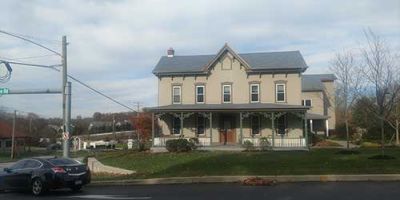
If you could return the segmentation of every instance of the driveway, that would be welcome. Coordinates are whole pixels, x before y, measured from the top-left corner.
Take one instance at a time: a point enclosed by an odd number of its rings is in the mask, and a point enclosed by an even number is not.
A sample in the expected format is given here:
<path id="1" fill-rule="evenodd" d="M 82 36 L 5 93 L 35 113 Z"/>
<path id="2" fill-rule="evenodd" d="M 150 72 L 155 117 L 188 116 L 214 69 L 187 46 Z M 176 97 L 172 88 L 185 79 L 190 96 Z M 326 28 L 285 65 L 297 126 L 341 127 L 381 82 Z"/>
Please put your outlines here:
<path id="1" fill-rule="evenodd" d="M 347 148 L 347 141 L 343 140 L 330 140 L 339 144 L 344 148 Z M 353 144 L 354 143 L 349 143 L 349 147 L 352 148 L 358 148 L 361 146 L 357 145 Z"/>

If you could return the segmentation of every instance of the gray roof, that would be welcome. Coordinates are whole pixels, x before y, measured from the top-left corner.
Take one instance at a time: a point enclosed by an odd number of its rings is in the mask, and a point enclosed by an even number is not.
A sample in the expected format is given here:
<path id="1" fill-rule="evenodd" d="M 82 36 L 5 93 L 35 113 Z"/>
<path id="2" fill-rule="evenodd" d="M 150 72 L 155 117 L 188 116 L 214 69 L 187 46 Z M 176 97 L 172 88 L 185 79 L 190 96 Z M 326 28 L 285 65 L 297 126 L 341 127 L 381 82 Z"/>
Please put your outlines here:
<path id="1" fill-rule="evenodd" d="M 273 52 L 251 53 L 238 54 L 243 60 L 247 62 L 251 68 L 251 70 L 289 70 L 305 70 L 307 66 L 300 52 L 298 51 L 285 51 L 283 52 Z M 171 74 L 178 73 L 176 74 L 185 73 L 206 73 L 205 67 L 215 58 L 216 54 L 214 55 L 195 55 L 181 56 L 177 55 L 173 57 L 162 56 L 158 63 L 152 72 L 155 74 Z"/>
<path id="2" fill-rule="evenodd" d="M 302 91 L 322 91 L 324 90 L 323 81 L 332 81 L 336 80 L 336 77 L 332 74 L 306 74 L 302 75 Z"/>
<path id="3" fill-rule="evenodd" d="M 264 111 L 268 111 L 291 110 L 306 110 L 310 108 L 306 106 L 296 105 L 281 104 L 267 103 L 252 103 L 254 104 L 248 103 L 250 104 L 175 104 L 163 106 L 155 107 L 149 107 L 144 110 L 152 112 L 165 111 L 224 111 L 245 110 L 249 111 L 251 110 Z"/>

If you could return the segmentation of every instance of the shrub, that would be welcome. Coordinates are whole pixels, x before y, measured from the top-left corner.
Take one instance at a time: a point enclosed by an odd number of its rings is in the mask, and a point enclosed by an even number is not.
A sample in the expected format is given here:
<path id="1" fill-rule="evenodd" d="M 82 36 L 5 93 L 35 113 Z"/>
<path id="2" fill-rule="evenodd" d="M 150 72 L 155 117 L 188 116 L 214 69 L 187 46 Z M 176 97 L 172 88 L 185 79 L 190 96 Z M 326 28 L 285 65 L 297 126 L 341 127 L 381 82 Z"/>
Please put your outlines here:
<path id="1" fill-rule="evenodd" d="M 195 137 L 191 138 L 190 137 L 189 142 L 190 143 L 192 150 L 198 149 L 197 148 L 198 143 L 199 145 L 199 139 Z"/>
<path id="2" fill-rule="evenodd" d="M 166 149 L 170 152 L 188 152 L 192 150 L 193 150 L 194 147 L 192 146 L 196 146 L 194 144 L 185 139 L 174 139 L 172 140 L 168 140 L 166 143 Z"/>
<path id="3" fill-rule="evenodd" d="M 265 151 L 270 149 L 271 147 L 271 145 L 269 141 L 268 142 L 268 138 L 264 137 L 260 138 L 260 147 L 262 151 Z"/>
<path id="4" fill-rule="evenodd" d="M 323 141 L 324 140 L 324 136 L 319 136 L 321 135 L 314 134 L 310 132 L 308 134 L 308 138 L 311 143 L 313 146 L 319 142 Z"/>
<path id="5" fill-rule="evenodd" d="M 242 146 L 243 146 L 244 149 L 245 147 L 245 151 L 250 151 L 254 150 L 254 145 L 251 141 L 247 140 L 245 141 L 244 141 Z"/>

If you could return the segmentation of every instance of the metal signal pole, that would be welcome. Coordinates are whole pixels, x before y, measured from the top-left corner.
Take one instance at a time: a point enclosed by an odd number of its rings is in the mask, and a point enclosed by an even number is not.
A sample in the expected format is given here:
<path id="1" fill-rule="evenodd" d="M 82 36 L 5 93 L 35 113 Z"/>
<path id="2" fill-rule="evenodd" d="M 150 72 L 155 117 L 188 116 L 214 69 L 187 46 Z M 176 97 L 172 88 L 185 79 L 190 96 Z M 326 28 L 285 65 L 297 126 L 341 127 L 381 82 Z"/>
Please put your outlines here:
<path id="1" fill-rule="evenodd" d="M 11 153 L 11 159 L 14 159 L 15 155 L 15 134 L 16 118 L 16 110 L 14 110 L 13 124 L 12 129 L 12 138 Z"/>
<path id="2" fill-rule="evenodd" d="M 70 82 L 67 87 L 67 41 L 66 36 L 63 36 L 62 39 L 62 89 L 61 87 L 62 93 L 62 100 L 63 120 L 63 157 L 69 158 L 69 137 L 70 131 L 69 133 L 70 127 L 70 115 L 71 117 L 70 110 L 70 100 L 68 104 L 67 103 L 67 92 L 70 98 Z"/>

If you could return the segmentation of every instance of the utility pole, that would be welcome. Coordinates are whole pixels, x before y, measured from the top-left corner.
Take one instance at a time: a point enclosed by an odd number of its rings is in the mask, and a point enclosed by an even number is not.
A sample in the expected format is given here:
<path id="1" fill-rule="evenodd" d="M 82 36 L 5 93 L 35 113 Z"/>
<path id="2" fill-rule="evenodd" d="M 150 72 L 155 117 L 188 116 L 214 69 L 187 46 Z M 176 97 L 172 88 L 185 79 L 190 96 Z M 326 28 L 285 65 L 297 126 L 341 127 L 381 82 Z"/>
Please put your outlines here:
<path id="1" fill-rule="evenodd" d="M 30 117 L 29 122 L 29 132 L 30 138 L 33 138 L 32 137 L 32 117 Z M 28 151 L 31 152 L 31 145 L 32 139 L 31 139 L 29 141 L 28 147 Z"/>
<path id="2" fill-rule="evenodd" d="M 115 125 L 115 114 L 113 114 L 112 124 L 112 128 L 114 139 L 115 141 L 116 139 Z"/>
<path id="3" fill-rule="evenodd" d="M 66 36 L 63 36 L 62 39 L 62 91 L 62 95 L 63 123 L 63 128 L 64 126 L 63 133 L 63 157 L 69 158 L 69 149 L 70 119 L 71 114 L 70 113 L 70 100 L 67 105 L 67 91 L 70 99 L 71 92 L 70 89 L 71 84 L 69 82 L 69 86 L 67 89 L 67 41 Z"/>
<path id="4" fill-rule="evenodd" d="M 67 82 L 66 89 L 66 111 L 65 122 L 64 139 L 64 143 L 63 156 L 67 158 L 69 157 L 69 152 L 70 150 L 69 143 L 71 132 L 71 128 L 70 124 L 71 120 L 71 82 Z"/>
<path id="5" fill-rule="evenodd" d="M 14 110 L 13 124 L 12 129 L 12 138 L 11 153 L 11 159 L 14 159 L 15 155 L 15 134 L 16 118 L 16 110 Z"/>
<path id="6" fill-rule="evenodd" d="M 140 102 L 135 102 L 136 104 L 136 116 L 138 116 L 140 112 Z"/>

